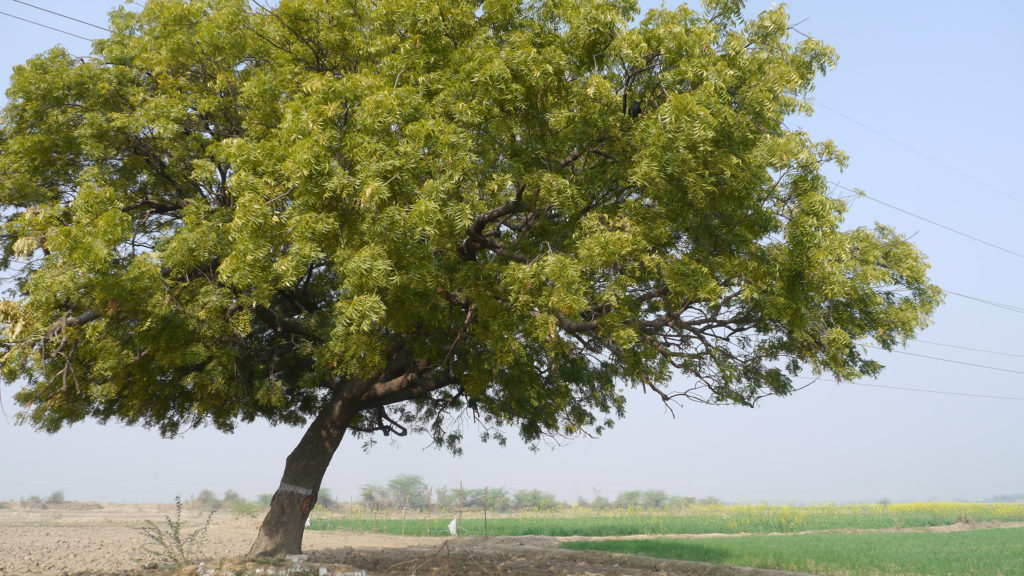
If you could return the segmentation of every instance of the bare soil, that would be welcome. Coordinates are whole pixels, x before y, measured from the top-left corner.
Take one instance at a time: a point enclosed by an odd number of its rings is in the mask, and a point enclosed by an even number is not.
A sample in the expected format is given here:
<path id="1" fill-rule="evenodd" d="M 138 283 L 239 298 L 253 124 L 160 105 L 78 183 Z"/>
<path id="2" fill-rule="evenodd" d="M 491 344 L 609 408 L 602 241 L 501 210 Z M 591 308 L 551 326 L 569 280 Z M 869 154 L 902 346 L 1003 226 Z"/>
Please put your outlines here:
<path id="1" fill-rule="evenodd" d="M 427 538 L 307 531 L 304 537 L 304 550 L 312 564 L 329 566 L 330 574 L 361 570 L 369 576 L 450 575 L 525 576 L 545 575 L 618 576 L 780 576 L 794 573 L 688 562 L 672 561 L 590 551 L 562 550 L 557 545 L 570 538 L 535 537 L 463 538 Z M 167 573 L 156 566 L 153 555 L 144 550 L 148 540 L 138 531 L 147 519 L 162 524 L 174 511 L 171 505 L 84 505 L 72 503 L 45 508 L 24 508 L 15 503 L 0 504 L 0 576 L 160 576 Z M 246 565 L 242 559 L 254 539 L 261 519 L 221 511 L 214 515 L 199 555 L 206 560 L 206 567 L 223 567 L 225 575 Z M 203 526 L 206 516 L 202 511 L 192 510 L 182 513 L 186 533 Z"/>

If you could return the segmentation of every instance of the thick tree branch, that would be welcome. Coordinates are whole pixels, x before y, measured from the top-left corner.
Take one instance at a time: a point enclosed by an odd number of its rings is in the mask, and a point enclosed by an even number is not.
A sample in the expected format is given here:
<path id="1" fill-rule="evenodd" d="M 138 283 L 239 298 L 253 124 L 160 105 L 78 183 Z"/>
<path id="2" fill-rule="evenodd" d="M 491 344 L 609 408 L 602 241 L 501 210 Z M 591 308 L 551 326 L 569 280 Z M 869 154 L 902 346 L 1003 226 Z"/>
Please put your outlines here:
<path id="1" fill-rule="evenodd" d="M 59 320 L 50 325 L 45 332 L 45 340 L 52 340 L 67 327 L 82 326 L 99 318 L 102 316 L 102 312 L 92 309 L 85 312 L 77 316 L 71 316 L 67 314 Z"/>

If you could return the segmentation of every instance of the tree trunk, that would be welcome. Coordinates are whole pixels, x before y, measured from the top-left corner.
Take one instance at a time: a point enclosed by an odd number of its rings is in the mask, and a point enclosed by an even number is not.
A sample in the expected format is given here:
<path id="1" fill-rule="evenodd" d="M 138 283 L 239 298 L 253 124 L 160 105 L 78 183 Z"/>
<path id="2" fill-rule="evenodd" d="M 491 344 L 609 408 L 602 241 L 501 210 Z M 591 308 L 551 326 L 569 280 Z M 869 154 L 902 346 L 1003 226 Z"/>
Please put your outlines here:
<path id="1" fill-rule="evenodd" d="M 357 412 L 358 402 L 345 399 L 339 394 L 335 394 L 309 427 L 296 447 L 287 458 L 281 482 L 271 501 L 271 507 L 261 526 L 256 540 L 249 551 L 249 557 L 274 557 L 301 553 L 302 539 L 306 521 L 316 502 L 322 479 L 349 424 Z"/>

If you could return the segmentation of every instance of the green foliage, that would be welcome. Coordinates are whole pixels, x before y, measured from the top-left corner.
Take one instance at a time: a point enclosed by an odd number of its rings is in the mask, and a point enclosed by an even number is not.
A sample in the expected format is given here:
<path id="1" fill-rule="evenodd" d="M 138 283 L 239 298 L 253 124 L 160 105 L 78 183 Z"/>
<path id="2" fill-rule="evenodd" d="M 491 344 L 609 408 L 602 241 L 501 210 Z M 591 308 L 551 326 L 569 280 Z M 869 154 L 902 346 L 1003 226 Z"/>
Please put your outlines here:
<path id="1" fill-rule="evenodd" d="M 58 490 L 53 492 L 47 499 L 46 502 L 48 504 L 62 504 L 65 500 L 63 492 Z"/>
<path id="2" fill-rule="evenodd" d="M 11 281 L 9 298 L 0 302 L 0 378 L 19 385 L 20 419 L 50 433 L 86 417 L 156 427 L 167 436 L 206 422 L 226 431 L 241 421 L 302 424 L 336 396 L 356 403 L 355 433 L 395 430 L 381 410 L 457 452 L 463 415 L 473 414 L 495 440 L 510 426 L 528 443 L 547 435 L 599 433 L 624 414 L 624 388 L 643 388 L 656 398 L 751 405 L 763 395 L 791 393 L 793 377 L 805 370 L 850 379 L 879 373 L 862 342 L 894 348 L 926 324 L 942 295 L 928 280 L 925 258 L 901 235 L 886 227 L 841 229 L 845 203 L 831 196 L 821 167 L 846 161 L 832 141 L 817 142 L 785 121 L 809 112 L 814 81 L 837 62 L 833 50 L 815 38 L 792 39 L 782 5 L 745 20 L 738 0 L 707 0 L 702 8 L 655 9 L 642 16 L 630 0 L 538 1 L 283 0 L 270 12 L 243 0 L 150 0 L 141 11 L 115 10 L 110 33 L 82 60 L 57 47 L 15 69 L 0 123 L 0 267 Z"/>
<path id="3" fill-rule="evenodd" d="M 149 541 L 143 548 L 146 552 L 152 554 L 160 562 L 168 564 L 173 568 L 179 568 L 189 564 L 196 552 L 203 546 L 206 533 L 212 519 L 213 511 L 210 511 L 202 527 L 190 532 L 185 532 L 185 527 L 181 518 L 182 504 L 180 497 L 175 497 L 175 514 L 173 519 L 169 516 L 165 517 L 166 528 L 147 519 L 144 525 L 137 530 Z"/>
<path id="4" fill-rule="evenodd" d="M 689 540 L 645 540 L 572 542 L 562 544 L 564 548 L 593 550 L 713 563 L 820 574 L 838 574 L 854 576 L 893 576 L 905 574 L 964 576 L 979 574 L 1024 574 L 1024 558 L 1021 554 L 1022 527 L 946 533 L 813 534 L 782 536 L 749 536 L 741 538 Z"/>

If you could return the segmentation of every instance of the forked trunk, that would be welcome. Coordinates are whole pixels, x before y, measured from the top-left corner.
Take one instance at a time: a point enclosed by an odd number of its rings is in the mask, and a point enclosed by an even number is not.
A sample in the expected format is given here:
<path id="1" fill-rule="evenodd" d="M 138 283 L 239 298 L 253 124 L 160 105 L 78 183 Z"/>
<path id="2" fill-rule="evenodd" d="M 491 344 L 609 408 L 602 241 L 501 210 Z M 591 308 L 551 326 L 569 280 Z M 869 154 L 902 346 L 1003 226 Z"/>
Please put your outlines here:
<path id="1" fill-rule="evenodd" d="M 250 557 L 272 557 L 301 553 L 302 539 L 306 521 L 317 500 L 317 495 L 324 475 L 349 423 L 355 414 L 355 402 L 349 402 L 335 396 L 314 420 L 296 447 L 288 457 L 281 482 L 272 499 L 270 509 L 260 528 L 258 536 L 249 553 Z"/>

